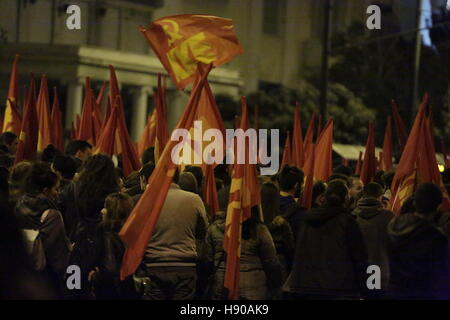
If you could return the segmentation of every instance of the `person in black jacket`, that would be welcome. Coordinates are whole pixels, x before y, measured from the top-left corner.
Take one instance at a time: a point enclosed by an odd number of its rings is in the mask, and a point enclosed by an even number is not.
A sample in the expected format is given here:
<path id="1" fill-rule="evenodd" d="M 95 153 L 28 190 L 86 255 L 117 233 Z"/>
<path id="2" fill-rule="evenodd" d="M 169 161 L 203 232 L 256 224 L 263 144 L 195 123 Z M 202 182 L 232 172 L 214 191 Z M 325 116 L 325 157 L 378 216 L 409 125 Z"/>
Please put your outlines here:
<path id="1" fill-rule="evenodd" d="M 390 281 L 388 294 L 391 298 L 408 299 L 449 299 L 448 240 L 441 230 L 435 225 L 437 210 L 442 201 L 442 193 L 436 185 L 429 183 L 424 183 L 418 187 L 414 195 L 415 212 L 411 214 L 404 214 L 396 217 L 389 223 L 388 230 L 389 239 L 388 248 L 390 267 Z"/>
<path id="2" fill-rule="evenodd" d="M 381 273 L 381 288 L 377 295 L 382 296 L 387 289 L 389 281 L 389 263 L 387 251 L 387 241 L 388 243 L 387 227 L 393 216 L 392 212 L 384 208 L 382 201 L 384 192 L 382 187 L 377 183 L 369 183 L 364 186 L 362 198 L 358 201 L 356 207 L 353 211 L 363 235 L 368 251 L 369 264 L 379 266 Z"/>
<path id="3" fill-rule="evenodd" d="M 304 172 L 297 168 L 293 166 L 285 165 L 282 169 L 278 176 L 278 180 L 280 189 L 280 215 L 289 222 L 292 231 L 295 239 L 301 218 L 301 217 L 307 209 L 298 206 L 295 196 L 296 190 L 301 190 L 304 180 Z"/>
<path id="4" fill-rule="evenodd" d="M 325 196 L 325 203 L 322 207 L 314 208 L 305 215 L 298 233 L 292 271 L 285 284 L 284 289 L 291 298 L 329 299 L 346 298 L 357 298 L 364 294 L 366 288 L 367 252 L 361 232 L 356 221 L 344 207 L 348 196 L 348 189 L 344 182 L 339 180 L 334 180 L 329 183 Z"/>

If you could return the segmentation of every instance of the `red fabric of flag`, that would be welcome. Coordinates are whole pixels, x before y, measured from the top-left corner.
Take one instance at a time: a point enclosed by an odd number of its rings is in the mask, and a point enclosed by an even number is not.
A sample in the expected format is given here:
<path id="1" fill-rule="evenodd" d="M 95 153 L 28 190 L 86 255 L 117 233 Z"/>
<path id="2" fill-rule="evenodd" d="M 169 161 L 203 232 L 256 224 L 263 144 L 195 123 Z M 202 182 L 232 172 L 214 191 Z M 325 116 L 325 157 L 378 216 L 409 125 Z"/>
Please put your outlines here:
<path id="1" fill-rule="evenodd" d="M 314 177 L 316 180 L 327 181 L 332 172 L 332 154 L 333 132 L 334 122 L 331 118 L 326 125 L 320 136 L 317 141 L 315 149 L 315 160 Z"/>
<path id="2" fill-rule="evenodd" d="M 368 136 L 365 148 L 364 157 L 360 174 L 360 178 L 363 183 L 366 184 L 372 181 L 376 173 L 377 166 L 377 162 L 375 154 L 375 132 L 373 124 L 370 121 L 369 125 Z"/>

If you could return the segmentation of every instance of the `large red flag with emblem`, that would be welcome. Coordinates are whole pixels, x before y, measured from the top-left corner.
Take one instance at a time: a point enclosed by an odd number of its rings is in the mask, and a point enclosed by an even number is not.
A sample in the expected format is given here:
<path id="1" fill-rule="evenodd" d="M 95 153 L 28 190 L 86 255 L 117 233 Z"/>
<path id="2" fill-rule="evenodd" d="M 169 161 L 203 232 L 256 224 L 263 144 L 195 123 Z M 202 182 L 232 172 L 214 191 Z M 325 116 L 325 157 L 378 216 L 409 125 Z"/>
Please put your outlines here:
<path id="1" fill-rule="evenodd" d="M 31 74 L 30 85 L 26 99 L 24 109 L 24 113 L 19 140 L 18 146 L 16 154 L 15 163 L 16 164 L 24 160 L 34 160 L 36 154 L 38 137 L 38 119 L 36 107 L 36 96 L 35 81 L 33 76 Z"/>
<path id="2" fill-rule="evenodd" d="M 360 174 L 361 181 L 365 184 L 371 182 L 376 173 L 377 165 L 377 160 L 375 154 L 375 132 L 373 124 L 370 121 L 369 125 L 368 136 L 365 148 L 364 157 Z"/>
<path id="3" fill-rule="evenodd" d="M 13 64 L 10 79 L 9 86 L 6 103 L 6 107 L 4 112 L 3 128 L 2 132 L 10 131 L 18 135 L 21 129 L 21 117 L 19 112 L 18 103 L 19 98 L 18 93 L 17 67 L 19 59 L 19 55 L 16 55 Z"/>
<path id="4" fill-rule="evenodd" d="M 194 81 L 197 70 L 197 64 L 202 63 L 207 65 L 211 64 L 216 67 L 228 62 L 238 55 L 242 54 L 243 50 L 236 36 L 232 20 L 208 15 L 188 14 L 165 17 L 152 22 L 148 28 L 141 26 L 140 28 L 155 53 L 179 89 L 183 89 L 188 84 Z"/>
<path id="5" fill-rule="evenodd" d="M 53 106 L 52 105 L 51 118 L 51 122 L 53 130 L 53 136 L 52 140 L 54 145 L 58 150 L 63 151 L 64 149 L 64 140 L 62 120 L 62 116 L 59 104 L 59 100 L 56 87 L 54 87 Z"/>
<path id="6" fill-rule="evenodd" d="M 333 130 L 334 124 L 333 119 L 330 119 L 321 133 L 317 141 L 315 148 L 315 155 L 314 176 L 315 180 L 327 181 L 332 172 L 332 152 L 333 134 Z"/>
<path id="7" fill-rule="evenodd" d="M 52 138 L 53 134 L 52 133 L 51 123 L 50 106 L 48 91 L 47 77 L 43 74 L 41 81 L 40 89 L 36 106 L 38 114 L 38 118 L 39 128 L 38 138 L 37 151 L 41 151 L 45 149 L 48 145 L 53 143 Z"/>
<path id="8" fill-rule="evenodd" d="M 224 248 L 227 254 L 226 265 L 224 280 L 224 287 L 228 289 L 228 294 L 230 299 L 239 299 L 240 262 L 242 223 L 251 217 L 251 208 L 260 204 L 260 192 L 257 177 L 255 164 L 250 164 L 248 157 L 244 164 L 235 163 L 233 172 L 226 218 L 224 241 Z M 242 107 L 242 114 L 240 128 L 245 131 L 249 128 L 247 110 L 246 99 L 243 97 L 241 101 Z M 248 151 L 250 147 L 251 143 L 246 137 L 244 143 L 237 144 L 237 152 L 248 155 Z"/>
<path id="9" fill-rule="evenodd" d="M 148 188 L 144 192 L 125 223 L 119 234 L 126 248 L 121 269 L 121 279 L 125 279 L 129 275 L 133 274 L 141 262 L 146 248 L 150 240 L 161 210 L 164 203 L 176 169 L 177 164 L 172 161 L 172 151 L 180 143 L 170 139 L 163 152 L 149 180 Z M 202 89 L 205 84 L 206 78 L 211 68 L 209 66 L 206 71 L 200 71 L 201 77 L 195 84 L 190 96 L 189 101 L 175 129 L 188 129 L 192 126 L 195 116 Z"/>

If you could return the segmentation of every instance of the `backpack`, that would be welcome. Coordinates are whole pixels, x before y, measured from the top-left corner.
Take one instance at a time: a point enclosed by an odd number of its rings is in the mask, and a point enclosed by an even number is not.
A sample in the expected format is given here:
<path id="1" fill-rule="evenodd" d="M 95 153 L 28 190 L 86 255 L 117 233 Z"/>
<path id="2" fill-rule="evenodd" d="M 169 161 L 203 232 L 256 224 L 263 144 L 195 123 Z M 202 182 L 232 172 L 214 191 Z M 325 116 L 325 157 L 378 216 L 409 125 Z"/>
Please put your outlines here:
<path id="1" fill-rule="evenodd" d="M 46 264 L 46 260 L 45 251 L 42 239 L 42 235 L 39 229 L 22 229 L 24 236 L 26 249 L 31 259 L 32 265 L 34 270 L 39 271 L 45 270 Z M 41 225 L 48 215 L 51 210 L 46 210 L 42 215 L 40 219 Z"/>

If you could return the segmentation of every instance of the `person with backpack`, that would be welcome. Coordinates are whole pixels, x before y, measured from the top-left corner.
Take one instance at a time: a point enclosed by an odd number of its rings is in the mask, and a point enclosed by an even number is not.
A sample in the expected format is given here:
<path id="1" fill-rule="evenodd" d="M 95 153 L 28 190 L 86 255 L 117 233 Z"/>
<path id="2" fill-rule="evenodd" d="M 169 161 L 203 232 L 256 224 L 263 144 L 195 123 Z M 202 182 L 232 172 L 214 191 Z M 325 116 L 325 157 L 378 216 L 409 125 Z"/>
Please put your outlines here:
<path id="1" fill-rule="evenodd" d="M 108 196 L 105 201 L 105 206 L 102 212 L 103 216 L 102 221 L 100 226 L 102 230 L 102 240 L 95 269 L 90 275 L 93 285 L 95 298 L 99 300 L 124 299 L 128 299 L 137 298 L 132 277 L 132 275 L 123 281 L 120 280 L 120 270 L 124 253 L 125 253 L 125 248 L 118 234 L 133 208 L 133 200 L 127 193 L 113 193 Z"/>
<path id="2" fill-rule="evenodd" d="M 70 242 L 66 235 L 63 220 L 61 214 L 58 210 L 54 200 L 58 194 L 59 184 L 59 178 L 51 169 L 49 164 L 41 162 L 37 162 L 32 164 L 30 171 L 26 177 L 25 190 L 25 194 L 18 200 L 15 210 L 20 228 L 24 230 L 26 240 L 35 270 L 44 275 L 52 289 L 62 297 L 63 287 L 63 278 L 65 274 L 71 247 Z"/>

